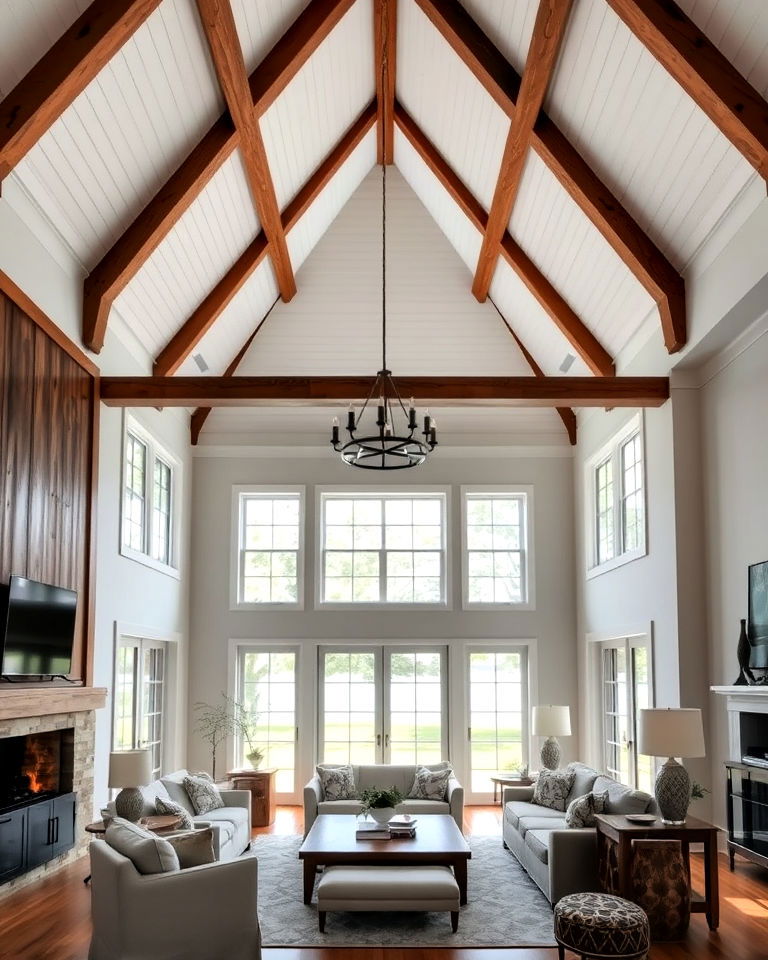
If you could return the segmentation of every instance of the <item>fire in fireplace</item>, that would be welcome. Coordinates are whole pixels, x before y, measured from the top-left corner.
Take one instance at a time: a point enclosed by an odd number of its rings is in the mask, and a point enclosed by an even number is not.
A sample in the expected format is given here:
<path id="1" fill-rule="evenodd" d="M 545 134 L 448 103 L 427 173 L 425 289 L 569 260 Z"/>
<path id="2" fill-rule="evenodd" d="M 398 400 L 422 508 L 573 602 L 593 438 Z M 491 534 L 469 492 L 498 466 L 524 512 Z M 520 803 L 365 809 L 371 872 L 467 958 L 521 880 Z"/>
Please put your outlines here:
<path id="1" fill-rule="evenodd" d="M 74 742 L 74 732 L 71 728 L 37 733 L 0 739 L 0 811 L 40 799 L 52 797 L 72 791 Z"/>

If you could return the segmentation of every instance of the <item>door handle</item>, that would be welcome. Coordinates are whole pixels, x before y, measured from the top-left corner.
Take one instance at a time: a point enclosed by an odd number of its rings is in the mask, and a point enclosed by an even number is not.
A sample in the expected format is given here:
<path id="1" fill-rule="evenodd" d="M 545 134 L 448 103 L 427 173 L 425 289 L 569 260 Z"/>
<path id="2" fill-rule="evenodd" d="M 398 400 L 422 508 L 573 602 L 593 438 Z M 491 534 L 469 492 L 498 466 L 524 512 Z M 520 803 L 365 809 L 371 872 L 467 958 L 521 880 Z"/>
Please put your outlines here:
<path id="1" fill-rule="evenodd" d="M 381 734 L 376 734 L 376 743 L 377 747 L 381 747 Z"/>
<path id="2" fill-rule="evenodd" d="M 59 843 L 59 818 L 58 816 L 54 818 L 55 827 L 55 831 L 54 844 Z"/>
<path id="3" fill-rule="evenodd" d="M 386 735 L 385 733 L 385 742 L 384 744 L 386 749 L 389 745 L 389 741 L 390 737 L 388 732 Z"/>
<path id="4" fill-rule="evenodd" d="M 12 818 L 11 817 L 7 817 L 9 818 L 0 819 L 0 824 L 5 824 L 11 822 Z"/>
<path id="5" fill-rule="evenodd" d="M 49 818 L 47 822 L 47 832 L 46 845 L 53 845 L 53 819 Z"/>

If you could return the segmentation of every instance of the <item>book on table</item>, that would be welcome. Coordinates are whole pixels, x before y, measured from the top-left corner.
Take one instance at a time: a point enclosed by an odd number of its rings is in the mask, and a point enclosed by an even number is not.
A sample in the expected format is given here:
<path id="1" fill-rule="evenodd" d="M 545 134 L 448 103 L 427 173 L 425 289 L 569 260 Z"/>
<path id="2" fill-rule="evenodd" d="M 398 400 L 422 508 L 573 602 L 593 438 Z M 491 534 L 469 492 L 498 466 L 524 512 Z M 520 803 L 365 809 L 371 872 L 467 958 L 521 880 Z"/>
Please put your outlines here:
<path id="1" fill-rule="evenodd" d="M 367 839 L 371 840 L 390 839 L 390 832 L 387 824 L 381 824 L 374 821 L 372 822 L 363 822 L 358 824 L 356 831 L 356 839 Z"/>

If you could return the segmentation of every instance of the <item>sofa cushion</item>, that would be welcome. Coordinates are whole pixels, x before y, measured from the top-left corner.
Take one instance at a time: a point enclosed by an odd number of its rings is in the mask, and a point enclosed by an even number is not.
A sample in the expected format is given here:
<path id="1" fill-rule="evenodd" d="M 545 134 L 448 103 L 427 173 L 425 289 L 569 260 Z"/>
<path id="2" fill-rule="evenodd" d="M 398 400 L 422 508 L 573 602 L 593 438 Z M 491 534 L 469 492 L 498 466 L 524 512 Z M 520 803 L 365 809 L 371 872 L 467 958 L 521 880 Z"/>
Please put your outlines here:
<path id="1" fill-rule="evenodd" d="M 178 857 L 181 869 L 204 865 L 215 862 L 215 857 L 213 841 L 213 828 L 194 830 L 173 834 L 166 838 L 174 849 Z"/>
<path id="2" fill-rule="evenodd" d="M 362 802 L 354 799 L 348 800 L 325 800 L 318 802 L 318 814 L 349 814 L 356 815 L 360 813 L 362 808 Z"/>
<path id="3" fill-rule="evenodd" d="M 568 804 L 574 799 L 585 795 L 591 792 L 595 781 L 598 776 L 598 771 L 591 767 L 577 761 L 568 764 L 566 769 L 573 772 L 575 775 L 574 782 L 568 797 Z"/>
<path id="4" fill-rule="evenodd" d="M 392 788 L 397 788 L 404 797 L 408 796 L 412 786 L 417 768 L 416 764 L 396 765 L 382 764 L 378 765 L 360 765 L 355 769 L 356 783 L 359 792 L 371 787 L 375 787 L 383 789 Z"/>
<path id="5" fill-rule="evenodd" d="M 543 830 L 565 829 L 566 825 L 564 818 L 560 817 L 546 817 L 530 816 L 519 818 L 517 829 L 521 836 L 525 837 L 530 830 L 545 831 Z"/>
<path id="6" fill-rule="evenodd" d="M 604 813 L 609 793 L 605 791 L 601 793 L 591 792 L 571 800 L 566 811 L 565 822 L 568 828 L 595 827 L 595 815 Z"/>
<path id="7" fill-rule="evenodd" d="M 634 789 L 605 776 L 598 776 L 593 786 L 593 792 L 597 793 L 608 792 L 608 797 L 605 807 L 605 814 L 625 814 L 646 813 L 653 800 L 649 794 Z"/>
<path id="8" fill-rule="evenodd" d="M 450 815 L 450 807 L 447 801 L 426 800 L 414 799 L 408 798 L 397 805 L 396 810 L 398 814 L 409 814 L 417 816 L 421 814 L 427 815 L 432 814 L 437 814 Z"/>
<path id="9" fill-rule="evenodd" d="M 574 783 L 576 775 L 574 771 L 541 769 L 534 787 L 533 801 L 537 804 L 548 807 L 561 812 L 565 811 L 567 798 Z"/>
<path id="10" fill-rule="evenodd" d="M 446 797 L 448 782 L 452 774 L 452 768 L 448 766 L 438 770 L 431 770 L 424 766 L 419 766 L 416 770 L 414 779 L 406 799 L 444 801 Z"/>
<path id="11" fill-rule="evenodd" d="M 189 772 L 185 769 L 169 774 L 167 774 L 161 778 L 161 783 L 165 788 L 171 800 L 177 803 L 193 815 L 196 813 L 183 782 L 185 777 L 189 776 Z"/>
<path id="12" fill-rule="evenodd" d="M 530 817 L 562 819 L 562 812 L 532 803 L 523 801 L 510 801 L 505 808 L 505 817 L 510 824 L 516 829 L 518 829 L 519 819 L 523 817 Z"/>
<path id="13" fill-rule="evenodd" d="M 549 849 L 548 844 L 550 831 L 543 829 L 532 829 L 527 832 L 525 838 L 525 844 L 530 849 L 534 856 L 544 864 L 548 864 L 548 855 Z"/>
<path id="14" fill-rule="evenodd" d="M 329 801 L 350 800 L 358 796 L 352 765 L 341 765 L 321 764 L 316 767 L 316 771 L 320 779 L 324 799 Z"/>
<path id="15" fill-rule="evenodd" d="M 174 815 L 180 818 L 178 829 L 185 830 L 191 830 L 194 828 L 192 816 L 184 807 L 167 797 L 157 796 L 155 803 L 155 812 L 159 815 Z"/>
<path id="16" fill-rule="evenodd" d="M 180 869 L 178 856 L 169 842 L 134 823 L 119 817 L 114 817 L 106 827 L 105 840 L 110 847 L 131 861 L 138 872 L 145 875 L 162 873 L 175 872 Z"/>
<path id="17" fill-rule="evenodd" d="M 251 829 L 247 826 L 248 812 L 246 808 L 232 807 L 223 807 L 195 817 L 193 821 L 197 824 L 213 824 L 221 831 L 226 842 L 231 841 L 236 830 L 241 827 Z"/>

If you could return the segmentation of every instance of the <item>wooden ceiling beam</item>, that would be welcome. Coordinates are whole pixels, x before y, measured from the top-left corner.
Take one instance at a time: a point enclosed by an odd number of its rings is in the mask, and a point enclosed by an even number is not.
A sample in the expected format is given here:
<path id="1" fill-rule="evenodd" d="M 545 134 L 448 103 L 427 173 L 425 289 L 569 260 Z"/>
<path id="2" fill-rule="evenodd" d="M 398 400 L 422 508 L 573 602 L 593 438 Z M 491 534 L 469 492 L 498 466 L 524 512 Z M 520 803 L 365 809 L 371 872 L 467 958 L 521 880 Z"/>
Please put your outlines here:
<path id="1" fill-rule="evenodd" d="M 394 160 L 394 116 L 396 69 L 397 7 L 397 0 L 374 0 L 374 41 L 376 98 L 378 110 L 377 129 L 377 163 L 391 165 Z"/>
<path id="2" fill-rule="evenodd" d="M 238 35 L 230 0 L 197 0 L 198 11 L 208 43 L 221 89 L 240 138 L 239 146 L 255 208 L 269 245 L 269 251 L 279 290 L 284 301 L 290 301 L 296 292 L 296 283 L 281 219 L 279 206 L 258 119 L 255 112 L 241 45 Z"/>
<path id="3" fill-rule="evenodd" d="M 564 299 L 515 242 L 509 233 L 505 231 L 501 243 L 501 253 L 555 323 L 591 371 L 599 376 L 612 376 L 616 373 L 613 359 Z M 400 104 L 395 104 L 395 116 L 398 127 L 416 150 L 433 173 L 479 232 L 485 233 L 488 217 L 486 211 L 415 122 Z"/>
<path id="4" fill-rule="evenodd" d="M 100 399 L 109 406 L 142 406 L 165 407 L 280 405 L 321 406 L 361 401 L 367 396 L 371 386 L 371 378 L 363 376 L 315 377 L 102 377 L 100 383 Z M 659 407 L 669 398 L 669 379 L 664 377 L 441 377 L 411 377 L 398 378 L 398 387 L 402 395 L 418 397 L 420 403 L 450 406 L 502 406 L 557 407 L 562 405 L 609 407 Z"/>
<path id="5" fill-rule="evenodd" d="M 5 178 L 157 7 L 161 0 L 95 0 L 5 98 L 0 105 L 0 182 Z"/>
<path id="6" fill-rule="evenodd" d="M 86 278 L 84 292 L 83 341 L 91 349 L 98 353 L 103 346 L 109 313 L 112 303 L 238 145 L 239 135 L 228 111 L 213 126 Z M 312 0 L 252 73 L 249 82 L 256 115 L 261 115 L 285 87 L 351 6 L 354 0 Z"/>
<path id="7" fill-rule="evenodd" d="M 268 251 L 268 242 L 262 230 L 233 266 L 205 298 L 156 358 L 153 370 L 155 376 L 173 375 L 183 363 L 243 285 L 261 263 Z M 285 234 L 289 232 L 373 126 L 376 121 L 376 104 L 372 102 L 344 135 L 336 146 L 315 171 L 281 215 L 282 227 Z"/>
<path id="8" fill-rule="evenodd" d="M 768 102 L 756 91 L 673 0 L 608 0 L 609 5 L 668 72 L 720 130 L 764 178 L 768 179 Z"/>
<path id="9" fill-rule="evenodd" d="M 506 231 L 521 182 L 534 127 L 556 66 L 557 58 L 564 36 L 573 0 L 539 0 L 538 8 L 516 105 L 506 141 L 473 282 L 472 291 L 478 301 L 483 302 L 488 295 L 500 250 L 500 243 Z"/>
<path id="10" fill-rule="evenodd" d="M 685 345 L 687 337 L 684 280 L 669 261 L 542 109 L 533 130 L 531 145 L 562 185 L 658 304 L 665 343 L 670 353 Z M 514 116 L 521 83 L 519 75 L 457 0 L 416 0 L 419 6 L 495 101 L 510 117 Z"/>

